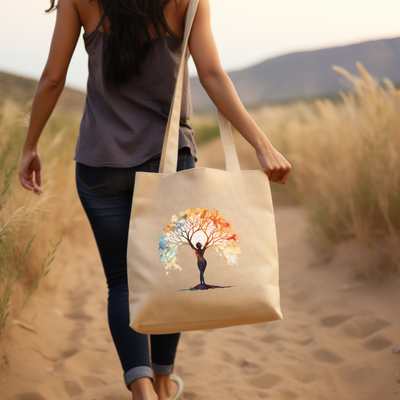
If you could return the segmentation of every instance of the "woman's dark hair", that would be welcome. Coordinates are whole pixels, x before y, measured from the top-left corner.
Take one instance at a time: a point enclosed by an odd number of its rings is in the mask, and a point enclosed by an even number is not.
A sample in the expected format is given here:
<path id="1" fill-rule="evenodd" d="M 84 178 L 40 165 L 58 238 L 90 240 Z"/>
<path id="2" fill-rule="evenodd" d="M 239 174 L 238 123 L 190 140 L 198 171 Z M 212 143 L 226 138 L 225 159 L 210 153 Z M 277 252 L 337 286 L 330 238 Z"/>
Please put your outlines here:
<path id="1" fill-rule="evenodd" d="M 172 0 L 88 0 L 91 1 L 99 1 L 110 22 L 110 34 L 108 38 L 105 42 L 103 65 L 103 72 L 106 80 L 116 85 L 126 82 L 132 74 L 141 74 L 140 64 L 149 52 L 152 42 L 152 38 L 149 31 L 151 29 L 155 37 L 161 37 L 167 33 L 173 36 L 175 35 L 168 26 L 164 16 L 164 8 Z M 50 8 L 45 12 L 49 12 L 57 8 L 56 0 L 50 0 Z"/>

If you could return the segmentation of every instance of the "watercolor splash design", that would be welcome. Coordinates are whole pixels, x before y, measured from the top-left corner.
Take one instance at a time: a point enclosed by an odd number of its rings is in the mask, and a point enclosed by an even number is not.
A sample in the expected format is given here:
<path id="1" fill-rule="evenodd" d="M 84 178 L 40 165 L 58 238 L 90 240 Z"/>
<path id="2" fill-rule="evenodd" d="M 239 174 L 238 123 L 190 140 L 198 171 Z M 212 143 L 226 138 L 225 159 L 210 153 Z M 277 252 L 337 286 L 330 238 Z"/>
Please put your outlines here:
<path id="1" fill-rule="evenodd" d="M 187 290 L 205 290 L 225 287 L 210 285 L 205 284 L 204 275 L 207 266 L 207 262 L 204 256 L 205 251 L 210 247 L 214 247 L 218 254 L 225 259 L 226 263 L 232 266 L 238 264 L 238 256 L 241 252 L 240 247 L 240 242 L 236 231 L 226 217 L 220 214 L 218 210 L 212 210 L 205 208 L 199 208 L 195 209 L 189 209 L 177 215 L 173 215 L 159 239 L 159 251 L 160 261 L 164 264 L 167 275 L 172 270 L 182 270 L 177 261 L 177 255 L 179 247 L 183 245 L 189 245 L 193 250 L 197 258 L 197 266 L 200 272 L 200 284 Z"/>

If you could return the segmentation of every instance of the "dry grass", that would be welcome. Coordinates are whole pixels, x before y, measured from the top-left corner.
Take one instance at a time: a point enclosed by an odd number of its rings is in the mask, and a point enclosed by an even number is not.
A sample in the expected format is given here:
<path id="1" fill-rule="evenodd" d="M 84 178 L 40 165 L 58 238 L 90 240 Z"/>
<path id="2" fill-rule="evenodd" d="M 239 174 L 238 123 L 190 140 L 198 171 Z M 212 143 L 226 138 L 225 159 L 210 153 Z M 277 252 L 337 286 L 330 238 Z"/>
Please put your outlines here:
<path id="1" fill-rule="evenodd" d="M 56 115 L 50 121 L 43 134 L 39 147 L 42 160 L 43 184 L 43 194 L 36 196 L 21 187 L 17 174 L 23 142 L 29 117 L 25 110 L 11 102 L 5 102 L 0 110 L 0 314 L 0 340 L 6 330 L 8 321 L 19 313 L 47 274 L 60 242 L 63 232 L 67 230 L 67 237 L 77 236 L 81 228 L 78 223 L 82 217 L 78 211 L 79 206 L 74 185 L 74 164 L 72 160 L 79 123 L 79 118 L 72 116 Z M 55 285 L 47 280 L 47 289 Z"/>
<path id="2" fill-rule="evenodd" d="M 353 85 L 353 91 L 342 95 L 342 102 L 333 103 L 328 100 L 318 100 L 313 105 L 302 103 L 284 107 L 266 107 L 254 112 L 254 117 L 276 146 L 289 159 L 293 166 L 291 182 L 298 197 L 309 208 L 312 228 L 311 236 L 316 244 L 325 249 L 330 249 L 334 244 L 346 242 L 342 247 L 352 258 L 359 274 L 366 275 L 386 274 L 390 271 L 400 271 L 400 171 L 399 167 L 400 147 L 400 91 L 395 89 L 392 83 L 386 80 L 383 87 L 367 73 L 362 64 L 358 64 L 361 77 L 353 76 L 339 67 L 333 67 Z M 351 251 L 348 242 L 352 242 Z"/>

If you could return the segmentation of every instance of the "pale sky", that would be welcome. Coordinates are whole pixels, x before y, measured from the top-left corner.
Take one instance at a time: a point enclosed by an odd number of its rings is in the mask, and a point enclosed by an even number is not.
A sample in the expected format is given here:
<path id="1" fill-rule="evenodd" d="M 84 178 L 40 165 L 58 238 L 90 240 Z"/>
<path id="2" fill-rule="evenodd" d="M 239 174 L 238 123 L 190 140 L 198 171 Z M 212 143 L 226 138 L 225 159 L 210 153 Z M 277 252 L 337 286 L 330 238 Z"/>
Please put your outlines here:
<path id="1" fill-rule="evenodd" d="M 296 51 L 310 50 L 356 43 L 369 40 L 400 37 L 400 0 L 226 0 L 210 0 L 212 13 L 212 26 L 223 66 L 228 71 L 240 69 L 257 63 L 266 59 Z M 0 0 L 0 70 L 38 79 L 46 61 L 55 20 L 55 13 L 45 15 L 43 10 L 48 7 L 49 0 Z M 87 73 L 87 57 L 81 39 L 70 66 L 67 81 L 68 86 L 84 90 L 86 85 Z M 191 65 L 191 74 L 195 73 L 193 65 Z"/>

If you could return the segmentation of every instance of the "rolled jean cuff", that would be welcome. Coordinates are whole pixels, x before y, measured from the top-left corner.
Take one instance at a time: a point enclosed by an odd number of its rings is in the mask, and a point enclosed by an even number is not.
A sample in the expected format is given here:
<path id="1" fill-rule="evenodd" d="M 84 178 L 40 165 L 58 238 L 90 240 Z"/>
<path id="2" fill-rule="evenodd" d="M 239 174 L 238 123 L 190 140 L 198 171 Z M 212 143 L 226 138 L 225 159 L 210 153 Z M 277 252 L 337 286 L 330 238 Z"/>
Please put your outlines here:
<path id="1" fill-rule="evenodd" d="M 151 379 L 152 380 L 154 380 L 154 376 L 153 371 L 150 367 L 146 366 L 140 366 L 132 368 L 125 373 L 124 374 L 125 383 L 128 389 L 129 389 L 129 385 L 134 381 L 140 378 L 147 377 Z"/>
<path id="2" fill-rule="evenodd" d="M 160 365 L 153 363 L 152 362 L 152 367 L 155 374 L 160 375 L 168 375 L 172 374 L 174 366 L 172 365 Z"/>

